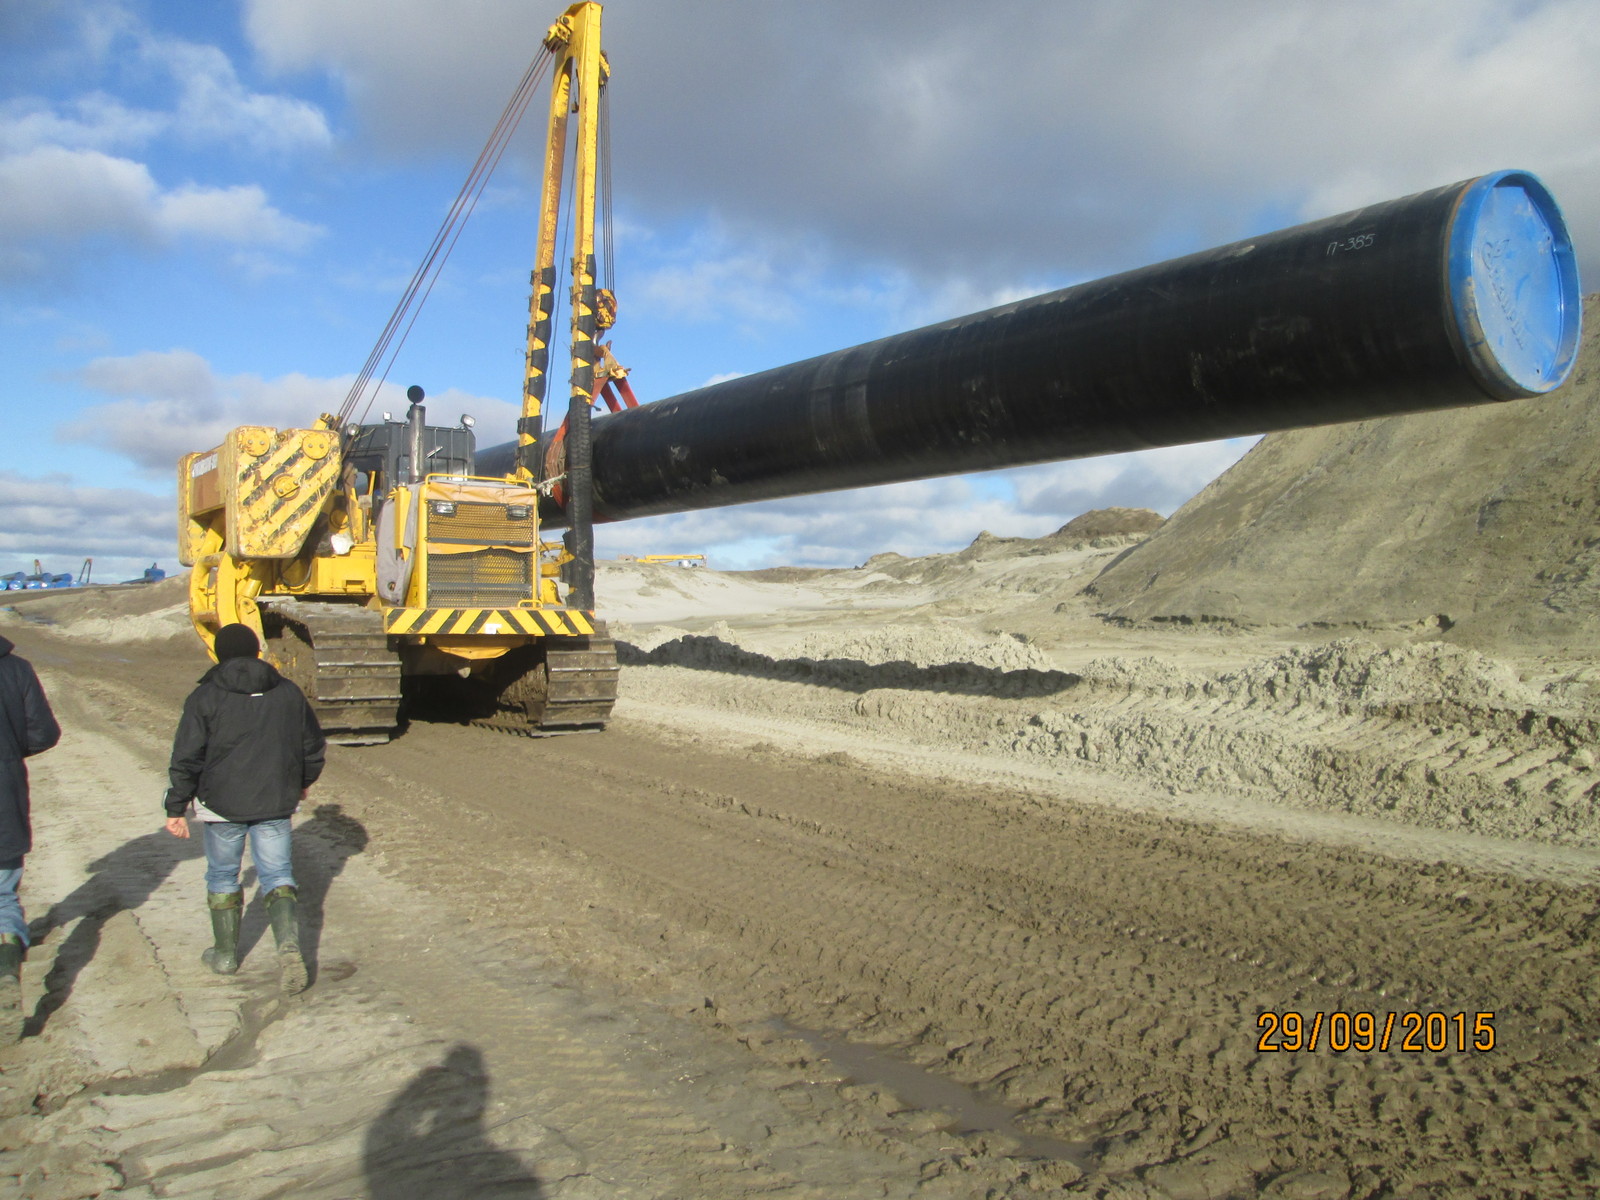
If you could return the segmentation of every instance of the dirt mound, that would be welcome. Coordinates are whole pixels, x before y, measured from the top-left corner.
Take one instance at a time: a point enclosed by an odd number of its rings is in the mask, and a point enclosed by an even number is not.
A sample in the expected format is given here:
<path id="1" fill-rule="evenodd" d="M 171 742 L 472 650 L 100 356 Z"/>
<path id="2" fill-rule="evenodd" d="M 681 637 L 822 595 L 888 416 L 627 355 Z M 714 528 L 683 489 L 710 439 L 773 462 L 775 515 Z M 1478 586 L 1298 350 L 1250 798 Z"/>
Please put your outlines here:
<path id="1" fill-rule="evenodd" d="M 820 577 L 834 574 L 836 569 L 832 568 L 785 566 L 777 566 L 752 570 L 723 572 L 726 574 L 762 582 L 788 583 L 808 581 Z"/>
<path id="2" fill-rule="evenodd" d="M 638 632 L 626 626 L 617 627 L 619 660 L 627 667 L 666 666 L 776 682 L 813 685 L 843 693 L 861 694 L 884 688 L 952 693 L 993 699 L 1051 695 L 1072 684 L 1078 677 L 1051 668 L 1045 654 L 1010 637 L 979 637 L 953 625 L 891 626 L 872 631 L 817 633 L 798 638 L 760 638 L 767 650 L 753 649 L 724 622 L 716 622 L 707 635 L 688 634 L 666 626 Z"/>
<path id="3" fill-rule="evenodd" d="M 1314 703 L 1373 711 L 1404 706 L 1449 704 L 1467 711 L 1532 709 L 1542 701 L 1538 693 L 1523 684 L 1510 667 L 1471 650 L 1439 644 L 1419 644 L 1386 649 L 1355 639 L 1341 639 L 1321 645 L 1296 648 L 1221 678 L 1242 699 L 1262 697 L 1285 703 Z"/>
<path id="4" fill-rule="evenodd" d="M 1022 670 L 1050 670 L 1050 660 L 1038 649 L 1011 637 L 979 636 L 947 621 L 928 624 L 897 623 L 852 633 L 828 632 L 807 634 L 790 649 L 790 656 L 817 659 L 851 659 L 874 665 L 892 662 L 908 662 L 920 668 L 961 662 L 1003 671 Z"/>
<path id="5" fill-rule="evenodd" d="M 867 629 L 815 630 L 803 633 L 766 632 L 756 635 L 735 629 L 726 621 L 717 621 L 708 628 L 706 637 L 694 637 L 692 641 L 718 655 L 717 645 L 736 652 L 755 652 L 769 659 L 870 666 L 905 664 L 921 669 L 951 665 L 971 666 L 994 671 L 1051 671 L 1051 660 L 1040 649 L 1014 634 L 977 634 L 954 622 L 935 619 L 915 622 L 892 622 Z M 688 636 L 684 630 L 667 626 L 638 629 L 623 623 L 615 628 L 616 635 L 642 653 L 651 653 L 670 641 Z"/>
<path id="6" fill-rule="evenodd" d="M 1109 566 L 1090 586 L 1108 616 L 1133 620 L 1226 621 L 1251 625 L 1405 629 L 1502 652 L 1555 652 L 1593 643 L 1600 626 L 1600 455 L 1600 297 L 1586 300 L 1587 331 L 1574 378 L 1547 398 L 1268 435 L 1234 467 L 1196 496 L 1145 542 Z"/>
<path id="7" fill-rule="evenodd" d="M 1165 518 L 1153 510 L 1142 508 L 1111 507 L 1087 511 L 1073 519 L 1050 536 L 1052 540 L 1087 540 L 1117 535 L 1145 534 L 1153 532 L 1165 523 Z"/>
<path id="8" fill-rule="evenodd" d="M 187 601 L 188 580 L 186 575 L 146 585 L 118 585 L 6 593 L 2 601 L 5 606 L 16 607 L 19 612 L 60 624 L 86 617 L 113 617 L 145 615 Z"/>
<path id="9" fill-rule="evenodd" d="M 1196 670 L 1157 656 L 1113 655 L 1093 659 L 1079 672 L 977 665 L 971 659 L 917 667 L 907 660 L 865 661 L 903 648 L 833 638 L 834 657 L 775 657 L 742 648 L 723 638 L 686 635 L 643 647 L 623 645 L 626 696 L 675 711 L 716 707 L 730 715 L 793 720 L 811 735 L 838 729 L 884 742 L 923 744 L 963 755 L 971 771 L 1006 760 L 1033 769 L 1117 781 L 1174 797 L 1210 796 L 1285 809 L 1375 817 L 1421 827 L 1578 846 L 1600 846 L 1600 780 L 1592 747 L 1599 729 L 1585 680 L 1563 679 L 1542 690 L 1523 684 L 1509 666 L 1467 648 L 1430 642 L 1388 648 L 1359 638 L 1288 648 L 1221 671 Z"/>
<path id="10" fill-rule="evenodd" d="M 0 609 L 0 622 L 25 622 L 49 627 L 56 635 L 112 644 L 160 640 L 188 633 L 192 627 L 188 617 L 187 578 L 172 578 L 154 584 L 93 587 L 7 594 L 5 607 Z"/>

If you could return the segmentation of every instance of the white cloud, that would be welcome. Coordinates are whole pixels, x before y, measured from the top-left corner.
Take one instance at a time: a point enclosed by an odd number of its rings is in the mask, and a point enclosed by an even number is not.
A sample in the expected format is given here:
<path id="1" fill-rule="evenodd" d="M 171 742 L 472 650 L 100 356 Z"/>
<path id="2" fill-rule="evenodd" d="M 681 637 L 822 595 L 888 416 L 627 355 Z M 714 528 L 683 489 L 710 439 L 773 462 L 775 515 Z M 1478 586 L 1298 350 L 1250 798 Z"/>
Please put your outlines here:
<path id="1" fill-rule="evenodd" d="M 289 95 L 258 92 L 245 85 L 228 55 L 220 47 L 155 32 L 126 6 L 119 3 L 77 4 L 72 36 L 53 44 L 54 74 L 94 78 L 121 78 L 137 72 L 142 91 L 151 91 L 150 67 L 174 89 L 168 109 L 134 109 L 98 89 L 56 103 L 34 96 L 16 98 L 0 106 L 0 149 L 16 151 L 44 144 L 107 150 L 143 145 L 159 135 L 171 133 L 193 142 L 268 153 L 329 146 L 333 138 L 324 113 L 315 104 Z"/>
<path id="2" fill-rule="evenodd" d="M 853 566 L 884 550 L 917 555 L 957 550 L 985 530 L 999 535 L 1036 537 L 1052 532 L 1082 512 L 1110 506 L 1147 507 L 1168 515 L 1239 458 L 1257 439 L 1246 438 L 1002 471 L 983 476 L 958 476 L 656 517 L 595 528 L 600 553 L 704 552 L 724 570 L 783 565 Z"/>
<path id="3" fill-rule="evenodd" d="M 144 164 L 92 150 L 77 150 L 46 146 L 0 159 L 0 236 L 7 243 L 24 243 L 37 239 L 70 239 L 106 233 L 137 236 L 153 234 L 159 189 Z"/>
<path id="4" fill-rule="evenodd" d="M 144 164 L 94 150 L 46 146 L 0 158 L 0 281 L 62 271 L 61 249 L 104 237 L 151 248 L 190 238 L 242 247 L 298 251 L 320 234 L 319 227 L 284 214 L 269 203 L 264 192 L 254 185 L 222 188 L 191 184 L 163 191 Z"/>
<path id="5" fill-rule="evenodd" d="M 129 488 L 86 487 L 74 484 L 65 475 L 28 476 L 14 470 L 0 469 L 0 574 L 20 569 L 31 571 L 33 559 L 41 559 L 47 571 L 79 573 L 84 557 L 95 558 L 94 578 L 100 582 L 121 581 L 153 561 L 161 561 L 169 571 L 175 568 L 175 502 L 170 494 L 156 494 Z"/>
<path id="6" fill-rule="evenodd" d="M 886 549 L 914 555 L 954 549 L 969 542 L 983 529 L 1020 534 L 1042 534 L 1056 527 L 1047 517 L 1020 517 L 1007 499 L 984 496 L 968 478 L 946 478 L 662 516 L 595 528 L 600 553 L 705 552 L 719 568 L 742 569 L 781 564 L 842 566 L 857 564 Z"/>
<path id="7" fill-rule="evenodd" d="M 1173 4 L 1166 0 L 1017 0 L 1003 10 L 1004 55 L 974 30 L 971 4 L 948 0 L 903 4 L 723 5 L 711 22 L 689 3 L 610 5 L 606 17 L 619 199 L 650 225 L 706 213 L 772 238 L 799 238 L 825 262 L 903 269 L 924 285 L 955 279 L 981 291 L 1018 280 L 1099 274 L 1508 166 L 1540 171 L 1566 205 L 1587 268 L 1600 264 L 1600 6 L 1588 0 L 1348 0 Z M 246 26 L 263 57 L 283 69 L 324 68 L 343 82 L 365 136 L 404 154 L 477 145 L 537 41 L 542 21 L 513 0 L 478 0 L 441 26 L 431 0 L 250 0 Z M 667 283 L 689 298 L 714 294 L 724 278 L 708 267 Z M 818 57 L 816 29 L 849 28 Z M 717 71 L 684 72 L 684 62 L 717 62 Z"/>
<path id="8" fill-rule="evenodd" d="M 685 323 L 696 324 L 733 321 L 748 326 L 793 323 L 801 313 L 801 294 L 819 284 L 818 263 L 797 246 L 764 244 L 758 239 L 738 238 L 721 229 L 704 229 L 672 248 L 667 259 L 642 273 L 630 291 L 630 300 L 648 312 L 654 311 Z M 639 248 L 661 252 L 659 245 Z"/>
<path id="9" fill-rule="evenodd" d="M 121 3 L 66 5 L 64 13 L 75 24 L 75 38 L 53 42 L 52 67 L 39 70 L 39 78 L 79 77 L 96 87 L 64 98 L 18 96 L 0 104 L 0 281 L 65 276 L 76 266 L 69 249 L 88 240 L 120 240 L 151 249 L 186 237 L 227 244 L 243 251 L 236 265 L 256 275 L 273 269 L 261 251 L 300 251 L 320 233 L 319 227 L 280 212 L 256 183 L 221 185 L 198 179 L 163 188 L 148 165 L 162 141 L 225 147 L 230 153 L 277 153 L 330 146 L 333 136 L 319 107 L 295 97 L 257 92 L 245 86 L 228 56 L 218 47 L 153 33 Z M 168 107 L 138 107 L 102 89 L 107 85 L 137 86 L 141 96 L 168 91 Z"/>
<path id="10" fill-rule="evenodd" d="M 245 245 L 267 246 L 289 250 L 303 250 L 320 232 L 318 227 L 287 216 L 268 203 L 265 192 L 258 186 L 248 185 L 223 188 L 195 186 L 191 184 L 169 191 L 160 197 L 153 214 L 156 228 L 169 236 L 192 236 Z"/>
<path id="11" fill-rule="evenodd" d="M 324 114 L 314 105 L 293 97 L 252 92 L 241 83 L 231 61 L 219 48 L 176 39 L 147 37 L 143 45 L 146 56 L 164 66 L 181 88 L 174 121 L 175 132 L 194 141 L 245 144 L 259 152 L 281 152 L 307 147 L 326 147 L 333 139 Z"/>
<path id="12" fill-rule="evenodd" d="M 339 410 L 354 378 L 317 379 L 296 373 L 269 380 L 253 374 L 219 375 L 203 357 L 185 349 L 95 359 L 76 374 L 81 384 L 112 399 L 89 407 L 57 429 L 58 440 L 94 445 L 123 456 L 152 475 L 171 474 L 181 454 L 217 445 L 227 430 L 244 424 L 307 428 L 321 413 Z M 431 422 L 452 425 L 462 412 L 477 419 L 480 446 L 510 439 L 517 413 L 508 402 L 451 389 L 428 398 Z M 404 389 L 387 383 L 373 405 L 372 418 L 386 408 L 400 415 L 405 409 Z"/>
<path id="13" fill-rule="evenodd" d="M 1246 437 L 1118 454 L 1025 468 L 1007 473 L 1016 492 L 1018 508 L 1025 513 L 1061 516 L 1063 521 L 1088 509 L 1115 506 L 1152 508 L 1168 516 L 1245 454 L 1260 438 Z"/>
<path id="14" fill-rule="evenodd" d="M 40 98 L 19 98 L 0 105 L 0 152 L 17 153 L 43 146 L 104 150 L 143 146 L 169 126 L 170 118 L 162 113 L 128 107 L 115 97 L 96 91 L 74 98 L 58 110 Z"/>
<path id="15" fill-rule="evenodd" d="M 452 5 L 446 19 L 434 0 L 345 0 L 333 5 L 321 0 L 247 0 L 244 9 L 245 27 L 262 62 L 280 71 L 324 70 L 340 79 L 380 141 L 401 149 L 419 146 L 476 149 L 483 141 L 558 12 L 536 11 L 518 0 L 482 0 Z"/>

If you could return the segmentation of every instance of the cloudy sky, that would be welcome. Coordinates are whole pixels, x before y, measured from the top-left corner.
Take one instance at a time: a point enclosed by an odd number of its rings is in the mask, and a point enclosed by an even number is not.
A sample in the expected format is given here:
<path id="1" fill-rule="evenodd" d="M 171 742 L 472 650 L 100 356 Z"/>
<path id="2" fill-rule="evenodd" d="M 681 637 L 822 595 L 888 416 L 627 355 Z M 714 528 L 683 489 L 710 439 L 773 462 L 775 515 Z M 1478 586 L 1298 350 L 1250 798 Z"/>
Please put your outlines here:
<path id="1" fill-rule="evenodd" d="M 1564 205 L 1588 282 L 1600 278 L 1600 8 L 1594 0 L 995 0 L 986 6 L 940 0 L 614 0 L 605 7 L 614 151 L 618 354 L 642 399 L 656 398 L 1101 275 L 1493 170 L 1515 166 L 1540 173 Z M 5 0 L 0 5 L 0 357 L 0 573 L 40 559 L 62 571 L 93 555 L 99 579 L 123 578 L 152 560 L 174 569 L 172 478 L 178 453 L 210 446 L 235 423 L 306 424 L 341 401 L 558 8 L 516 0 Z M 1236 441 L 646 520 L 600 531 L 601 552 L 706 551 L 718 567 L 855 563 L 882 549 L 919 553 L 961 546 L 980 531 L 1035 536 L 1107 503 L 1172 510 L 1248 449 Z M 434 419 L 473 413 L 484 445 L 509 438 L 522 367 L 538 123 L 525 122 L 395 365 L 390 387 L 425 386 Z"/>

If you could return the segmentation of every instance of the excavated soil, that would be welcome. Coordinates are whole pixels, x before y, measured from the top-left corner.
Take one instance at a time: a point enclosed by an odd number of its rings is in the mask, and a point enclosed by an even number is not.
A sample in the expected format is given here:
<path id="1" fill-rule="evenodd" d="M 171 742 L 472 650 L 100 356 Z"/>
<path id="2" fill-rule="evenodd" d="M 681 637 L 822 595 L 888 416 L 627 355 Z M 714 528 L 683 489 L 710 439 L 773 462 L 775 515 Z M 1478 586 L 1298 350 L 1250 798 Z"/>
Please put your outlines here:
<path id="1" fill-rule="evenodd" d="M 1093 582 L 1098 609 L 1128 621 L 1220 621 L 1257 627 L 1415 630 L 1496 654 L 1563 656 L 1600 638 L 1600 460 L 1593 451 L 1600 436 L 1600 295 L 1586 298 L 1584 345 L 1568 383 L 1543 398 L 1274 434 L 1262 440 L 1245 458 L 1180 509 L 1164 527 Z"/>
<path id="2" fill-rule="evenodd" d="M 315 949 L 316 983 L 297 1001 L 277 999 L 260 914 L 246 913 L 254 948 L 234 980 L 209 977 L 194 958 L 204 936 L 195 848 L 155 831 L 166 738 L 202 661 L 186 637 L 99 642 L 80 633 L 122 597 L 60 596 L 0 613 L 0 628 L 38 663 L 70 733 L 34 770 L 41 848 L 30 860 L 26 897 L 44 936 L 27 967 L 31 1037 L 0 1056 L 6 1169 L 26 1196 L 917 1196 L 1320 1197 L 1590 1195 L 1600 1181 L 1600 1024 L 1590 999 L 1600 945 L 1588 710 L 1582 687 L 1436 640 L 1310 642 L 1231 630 L 1109 627 L 1061 590 L 1091 577 L 1140 535 L 983 541 L 963 553 L 780 581 L 630 564 L 606 567 L 600 589 L 623 613 L 624 697 L 606 734 L 528 741 L 456 725 L 414 723 L 390 746 L 337 751 L 297 838 Z M 1388 1049 L 1330 1048 L 1327 1016 L 1316 1049 L 1281 1048 L 1287 1013 L 1394 1021 Z M 125 621 L 161 615 L 172 599 L 152 589 Z"/>

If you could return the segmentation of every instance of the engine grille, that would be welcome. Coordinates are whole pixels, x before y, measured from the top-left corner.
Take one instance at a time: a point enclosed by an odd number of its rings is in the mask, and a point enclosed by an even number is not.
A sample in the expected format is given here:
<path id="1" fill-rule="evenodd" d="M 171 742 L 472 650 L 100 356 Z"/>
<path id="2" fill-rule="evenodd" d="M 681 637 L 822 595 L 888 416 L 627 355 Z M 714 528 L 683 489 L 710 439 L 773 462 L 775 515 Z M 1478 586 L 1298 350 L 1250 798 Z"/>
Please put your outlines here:
<path id="1" fill-rule="evenodd" d="M 482 550 L 448 554 L 430 554 L 428 562 L 428 604 L 437 607 L 510 607 L 532 596 L 535 555 L 506 549 L 488 548 Z"/>
<path id="2" fill-rule="evenodd" d="M 454 503 L 454 512 L 446 516 L 431 510 L 428 517 L 428 540 L 456 544 L 487 544 L 507 546 L 532 547 L 536 531 L 531 512 L 519 519 L 509 518 L 505 504 L 464 501 Z"/>

